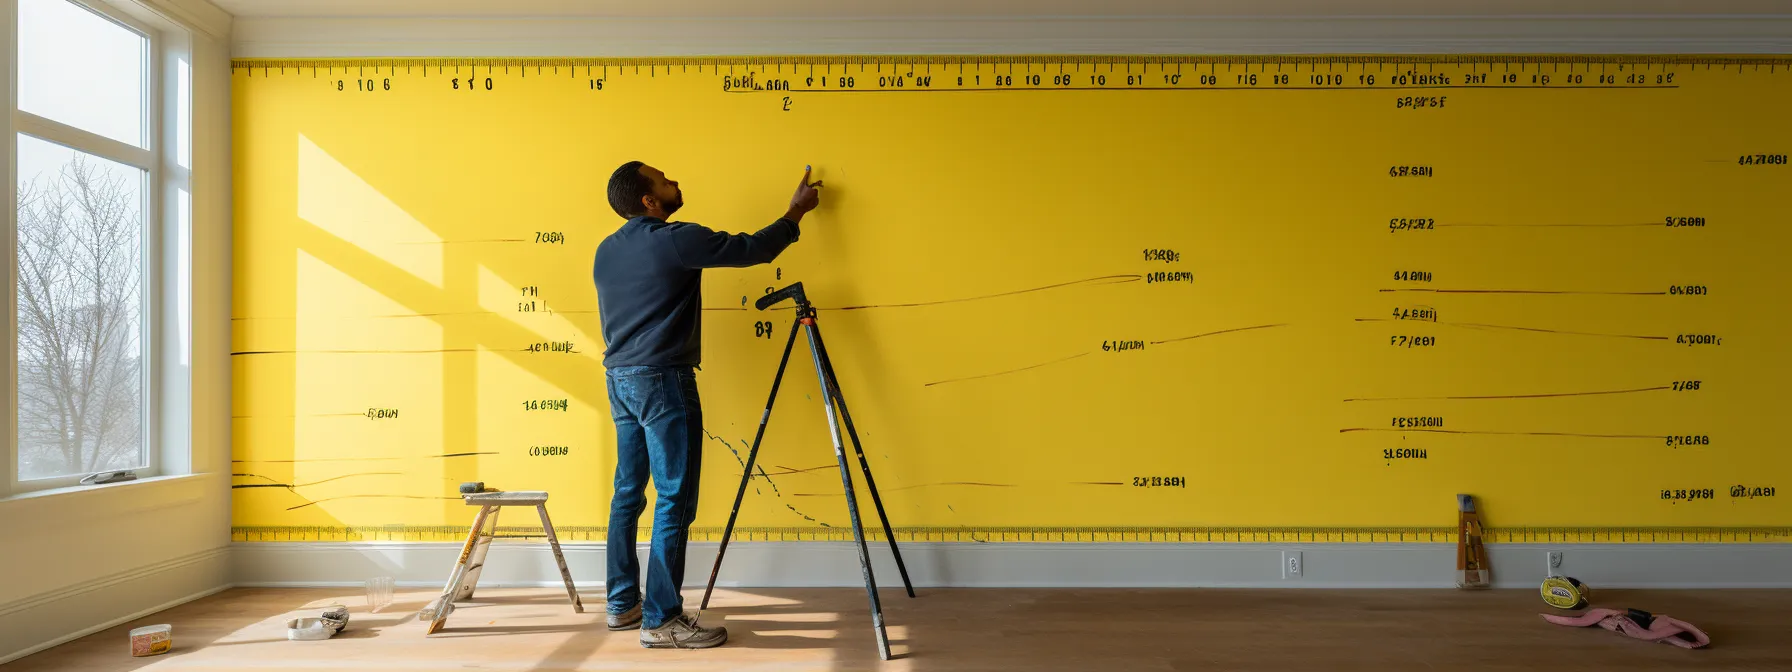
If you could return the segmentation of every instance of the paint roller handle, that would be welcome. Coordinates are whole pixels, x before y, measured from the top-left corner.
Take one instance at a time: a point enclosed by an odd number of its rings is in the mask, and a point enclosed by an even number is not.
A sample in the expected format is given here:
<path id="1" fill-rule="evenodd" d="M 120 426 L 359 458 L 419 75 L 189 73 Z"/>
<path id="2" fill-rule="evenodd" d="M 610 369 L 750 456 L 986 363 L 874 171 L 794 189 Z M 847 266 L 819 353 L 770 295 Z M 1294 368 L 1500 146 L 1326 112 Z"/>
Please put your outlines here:
<path id="1" fill-rule="evenodd" d="M 811 182 L 812 166 L 806 166 L 802 179 L 791 199 L 785 218 L 800 222 L 804 214 L 819 206 L 819 190 L 823 185 L 822 181 L 818 180 Z"/>

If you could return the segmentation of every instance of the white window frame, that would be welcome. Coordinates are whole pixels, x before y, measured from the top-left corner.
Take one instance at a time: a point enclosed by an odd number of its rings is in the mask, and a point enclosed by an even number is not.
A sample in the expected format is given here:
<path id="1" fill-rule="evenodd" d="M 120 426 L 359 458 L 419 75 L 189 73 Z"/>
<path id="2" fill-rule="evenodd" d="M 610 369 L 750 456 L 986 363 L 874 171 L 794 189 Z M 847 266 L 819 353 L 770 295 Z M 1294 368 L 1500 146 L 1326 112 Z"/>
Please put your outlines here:
<path id="1" fill-rule="evenodd" d="M 12 107 L 6 137 L 6 226 L 0 228 L 0 308 L 8 316 L 0 335 L 0 446 L 5 461 L 0 467 L 0 498 L 66 489 L 125 486 L 161 476 L 191 473 L 190 298 L 191 196 L 192 36 L 186 29 L 133 0 L 65 0 L 146 36 L 143 137 L 146 147 L 138 147 L 19 109 L 18 102 L 18 0 L 0 0 L 7 66 L 0 78 Z M 139 480 L 104 486 L 79 486 L 83 474 L 19 481 L 19 450 L 17 426 L 17 142 L 20 133 L 146 171 L 143 187 L 144 221 L 141 242 L 140 338 L 144 344 L 141 388 L 144 466 L 133 470 Z M 186 211 L 179 208 L 182 194 L 188 194 Z"/>

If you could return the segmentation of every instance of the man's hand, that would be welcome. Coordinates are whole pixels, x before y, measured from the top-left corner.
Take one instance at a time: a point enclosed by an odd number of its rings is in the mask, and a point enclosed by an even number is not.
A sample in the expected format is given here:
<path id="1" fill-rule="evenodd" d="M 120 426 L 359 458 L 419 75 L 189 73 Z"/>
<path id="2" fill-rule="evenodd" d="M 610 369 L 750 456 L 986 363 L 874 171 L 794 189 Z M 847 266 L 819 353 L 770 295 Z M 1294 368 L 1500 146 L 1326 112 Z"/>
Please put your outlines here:
<path id="1" fill-rule="evenodd" d="M 786 217 L 794 221 L 800 221 L 803 215 L 817 207 L 819 203 L 819 190 L 823 185 L 822 181 L 810 182 L 811 169 L 807 165 L 802 180 L 791 200 Z"/>

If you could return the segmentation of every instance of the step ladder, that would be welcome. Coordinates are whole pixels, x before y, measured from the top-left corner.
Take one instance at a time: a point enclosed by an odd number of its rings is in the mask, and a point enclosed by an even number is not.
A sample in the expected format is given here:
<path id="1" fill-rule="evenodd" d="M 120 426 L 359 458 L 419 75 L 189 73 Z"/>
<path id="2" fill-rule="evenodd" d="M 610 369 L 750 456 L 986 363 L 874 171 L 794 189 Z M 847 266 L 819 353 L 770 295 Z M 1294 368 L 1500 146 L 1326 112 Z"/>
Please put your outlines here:
<path id="1" fill-rule="evenodd" d="M 480 507 L 443 592 L 419 611 L 419 620 L 431 622 L 425 635 L 441 631 L 447 617 L 454 609 L 454 603 L 471 599 L 485 564 L 489 548 L 496 534 L 499 509 L 509 506 L 532 506 L 536 508 L 575 612 L 584 613 L 583 606 L 572 580 L 554 529 L 545 506 L 549 494 L 544 491 L 481 491 L 462 494 L 466 504 Z"/>

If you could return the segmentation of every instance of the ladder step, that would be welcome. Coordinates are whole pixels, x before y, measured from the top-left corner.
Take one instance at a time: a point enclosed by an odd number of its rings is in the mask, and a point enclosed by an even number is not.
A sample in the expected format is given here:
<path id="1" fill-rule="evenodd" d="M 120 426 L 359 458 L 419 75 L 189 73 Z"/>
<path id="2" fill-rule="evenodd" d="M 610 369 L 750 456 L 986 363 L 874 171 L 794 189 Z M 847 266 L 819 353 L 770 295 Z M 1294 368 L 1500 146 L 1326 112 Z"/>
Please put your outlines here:
<path id="1" fill-rule="evenodd" d="M 494 492 L 474 493 L 463 495 L 463 500 L 470 505 L 497 506 L 535 506 L 545 503 L 549 495 L 543 491 L 518 491 L 508 492 L 500 491 Z"/>

